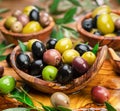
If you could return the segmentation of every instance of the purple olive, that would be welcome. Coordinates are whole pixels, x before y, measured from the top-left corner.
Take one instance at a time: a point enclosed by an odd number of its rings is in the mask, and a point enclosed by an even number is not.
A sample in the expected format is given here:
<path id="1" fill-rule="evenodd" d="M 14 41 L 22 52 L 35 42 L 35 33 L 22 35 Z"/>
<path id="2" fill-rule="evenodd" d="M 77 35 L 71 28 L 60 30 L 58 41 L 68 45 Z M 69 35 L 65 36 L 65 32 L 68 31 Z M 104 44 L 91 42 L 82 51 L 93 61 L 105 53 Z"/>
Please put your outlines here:
<path id="1" fill-rule="evenodd" d="M 110 97 L 110 93 L 109 92 L 105 87 L 101 86 L 94 86 L 91 91 L 91 95 L 94 102 L 95 101 L 97 103 L 102 104 L 106 101 L 108 101 Z"/>

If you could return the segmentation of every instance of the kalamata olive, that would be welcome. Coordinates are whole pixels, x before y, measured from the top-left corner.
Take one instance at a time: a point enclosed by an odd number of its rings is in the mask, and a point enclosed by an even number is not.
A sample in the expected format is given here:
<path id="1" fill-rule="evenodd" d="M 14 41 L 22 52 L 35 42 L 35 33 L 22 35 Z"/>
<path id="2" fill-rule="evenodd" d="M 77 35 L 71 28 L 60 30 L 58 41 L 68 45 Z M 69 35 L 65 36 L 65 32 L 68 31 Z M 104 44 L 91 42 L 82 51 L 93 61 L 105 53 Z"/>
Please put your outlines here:
<path id="1" fill-rule="evenodd" d="M 43 55 L 43 60 L 46 64 L 56 66 L 61 62 L 61 55 L 57 50 L 53 49 L 48 49 L 50 50 L 46 50 Z"/>
<path id="2" fill-rule="evenodd" d="M 20 21 L 24 27 L 29 21 L 29 17 L 27 15 L 23 14 L 21 14 L 21 15 L 17 17 L 18 21 Z"/>
<path id="3" fill-rule="evenodd" d="M 39 12 L 36 10 L 34 9 L 30 12 L 29 17 L 30 21 L 39 21 Z"/>
<path id="4" fill-rule="evenodd" d="M 36 60 L 32 62 L 29 68 L 29 74 L 35 76 L 40 76 L 41 74 L 41 72 L 44 66 L 44 64 L 42 60 Z"/>
<path id="5" fill-rule="evenodd" d="M 29 67 L 30 63 L 30 59 L 28 55 L 23 53 L 19 53 L 16 58 L 16 63 L 18 68 L 24 71 L 28 71 L 27 70 Z"/>
<path id="6" fill-rule="evenodd" d="M 41 59 L 43 56 L 43 54 L 46 50 L 46 48 L 44 44 L 40 41 L 35 41 L 32 46 L 32 53 L 34 58 L 37 59 Z"/>
<path id="7" fill-rule="evenodd" d="M 49 49 L 54 49 L 57 42 L 57 39 L 53 38 L 52 38 L 48 40 L 46 44 L 46 48 Z"/>
<path id="8" fill-rule="evenodd" d="M 56 79 L 58 83 L 65 84 L 69 83 L 73 78 L 73 76 L 72 67 L 69 65 L 67 64 L 62 65 L 59 69 L 58 72 Z"/>
<path id="9" fill-rule="evenodd" d="M 11 26 L 12 33 L 13 32 L 18 33 L 22 32 L 23 26 L 21 22 L 18 21 L 14 22 Z"/>
<path id="10" fill-rule="evenodd" d="M 91 91 L 91 95 L 94 102 L 95 101 L 96 103 L 103 104 L 106 100 L 107 102 L 110 97 L 110 93 L 109 92 L 105 87 L 101 86 L 94 86 Z"/>
<path id="11" fill-rule="evenodd" d="M 4 71 L 4 67 L 2 66 L 0 66 L 0 79 L 3 75 Z"/>
<path id="12" fill-rule="evenodd" d="M 70 105 L 70 101 L 69 97 L 65 94 L 61 92 L 56 92 L 52 94 L 50 100 L 53 106 L 56 107 L 61 106 L 65 107 L 69 107 Z"/>
<path id="13" fill-rule="evenodd" d="M 39 21 L 43 28 L 44 27 L 45 27 L 49 25 L 50 23 L 49 14 L 44 11 L 41 11 L 39 14 L 40 18 L 39 16 Z"/>
<path id="14" fill-rule="evenodd" d="M 22 14 L 22 11 L 20 10 L 15 10 L 12 15 L 12 16 L 16 17 L 16 18 Z"/>
<path id="15" fill-rule="evenodd" d="M 10 55 L 12 54 L 8 54 L 6 58 L 6 61 L 9 67 L 11 67 Z"/>

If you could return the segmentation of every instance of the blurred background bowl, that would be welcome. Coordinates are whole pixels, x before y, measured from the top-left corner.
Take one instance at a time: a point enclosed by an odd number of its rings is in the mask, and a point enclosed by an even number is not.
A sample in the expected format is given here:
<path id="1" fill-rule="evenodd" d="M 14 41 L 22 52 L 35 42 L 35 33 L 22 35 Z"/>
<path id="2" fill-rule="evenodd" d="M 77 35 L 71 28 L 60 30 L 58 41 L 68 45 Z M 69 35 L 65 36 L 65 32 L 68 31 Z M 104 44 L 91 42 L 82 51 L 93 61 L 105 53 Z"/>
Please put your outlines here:
<path id="1" fill-rule="evenodd" d="M 0 22 L 0 30 L 3 36 L 7 41 L 9 43 L 14 43 L 16 46 L 18 44 L 18 40 L 23 41 L 21 42 L 26 42 L 31 39 L 36 39 L 40 40 L 44 42 L 48 40 L 50 37 L 50 35 L 53 29 L 55 24 L 51 16 L 50 19 L 50 23 L 47 27 L 43 28 L 44 29 L 38 32 L 28 34 L 16 33 L 10 31 L 5 28 L 4 25 L 6 19 L 4 19 L 1 21 Z"/>
<path id="2" fill-rule="evenodd" d="M 107 45 L 109 47 L 113 48 L 115 50 L 120 50 L 120 36 L 111 37 L 99 36 L 91 33 L 85 30 L 82 26 L 82 24 L 85 19 L 92 18 L 92 12 L 89 13 L 81 17 L 80 18 L 77 23 L 77 29 L 84 41 L 89 43 L 89 45 L 93 46 L 98 43 L 99 43 L 100 46 Z M 112 10 L 112 14 L 113 13 L 120 15 L 120 11 L 118 10 Z"/>

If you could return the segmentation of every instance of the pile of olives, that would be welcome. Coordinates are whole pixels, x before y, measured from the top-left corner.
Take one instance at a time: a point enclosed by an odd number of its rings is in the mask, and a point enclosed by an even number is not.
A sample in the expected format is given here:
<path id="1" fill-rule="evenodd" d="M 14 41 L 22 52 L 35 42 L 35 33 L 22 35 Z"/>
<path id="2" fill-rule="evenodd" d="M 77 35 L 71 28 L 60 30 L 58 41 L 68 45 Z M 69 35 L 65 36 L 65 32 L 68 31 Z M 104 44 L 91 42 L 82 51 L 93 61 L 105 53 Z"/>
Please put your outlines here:
<path id="1" fill-rule="evenodd" d="M 92 65 L 96 59 L 96 55 L 91 51 L 91 47 L 87 44 L 82 43 L 78 43 L 78 44 L 74 46 L 72 40 L 69 38 L 63 38 L 59 40 L 58 40 L 54 38 L 50 38 L 45 45 L 42 41 L 34 39 L 29 40 L 26 45 L 29 51 L 28 51 L 24 53 L 23 52 L 19 53 L 16 57 L 16 64 L 18 68 L 33 76 L 40 78 L 46 81 L 51 81 L 56 82 L 62 84 L 66 84 L 70 82 L 74 79 L 81 76 L 87 72 L 88 70 Z"/>
<path id="2" fill-rule="evenodd" d="M 109 6 L 105 5 L 97 7 L 95 10 L 93 10 L 91 18 L 85 19 L 82 24 L 82 27 L 87 31 L 98 36 L 112 37 L 119 36 L 120 34 L 120 15 L 117 14 L 112 12 L 111 8 Z"/>
<path id="3" fill-rule="evenodd" d="M 5 28 L 11 31 L 16 33 L 20 33 L 27 34 L 37 32 L 41 30 L 50 24 L 50 21 L 48 13 L 44 11 L 40 11 L 34 6 L 27 6 L 22 10 L 24 11 L 19 10 L 15 10 L 12 14 L 12 15 L 7 18 L 4 24 Z"/>

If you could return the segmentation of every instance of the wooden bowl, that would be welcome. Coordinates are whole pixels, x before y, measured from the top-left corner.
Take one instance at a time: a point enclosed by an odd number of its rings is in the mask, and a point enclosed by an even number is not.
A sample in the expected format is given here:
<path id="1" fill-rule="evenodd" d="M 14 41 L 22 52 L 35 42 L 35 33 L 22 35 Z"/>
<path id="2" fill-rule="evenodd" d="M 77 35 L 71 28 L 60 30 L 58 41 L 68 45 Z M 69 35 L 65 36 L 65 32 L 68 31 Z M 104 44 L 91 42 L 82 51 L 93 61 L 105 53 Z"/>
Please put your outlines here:
<path id="1" fill-rule="evenodd" d="M 120 74 L 120 52 L 117 53 L 114 49 L 110 48 L 108 48 L 108 52 L 110 57 L 110 60 L 116 73 Z"/>
<path id="2" fill-rule="evenodd" d="M 1 21 L 0 22 L 0 30 L 6 40 L 10 43 L 14 43 L 16 46 L 18 44 L 18 40 L 23 41 L 21 42 L 26 42 L 31 39 L 36 39 L 40 40 L 44 42 L 49 39 L 50 35 L 50 33 L 51 33 L 53 28 L 55 24 L 51 16 L 50 18 L 50 24 L 42 30 L 41 31 L 29 34 L 27 34 L 15 33 L 8 30 L 4 27 L 4 24 L 6 19 L 4 19 Z"/>
<path id="3" fill-rule="evenodd" d="M 109 47 L 113 48 L 115 50 L 120 50 L 120 37 L 116 36 L 117 37 L 110 37 L 98 36 L 87 31 L 82 27 L 82 23 L 84 20 L 92 17 L 92 12 L 89 13 L 79 19 L 77 23 L 77 29 L 81 36 L 85 42 L 89 42 L 90 45 L 93 46 L 97 43 L 101 44 L 100 45 L 100 46 L 107 45 Z M 114 13 L 120 15 L 120 11 L 114 10 L 111 11 Z"/>
<path id="4" fill-rule="evenodd" d="M 39 78 L 34 77 L 28 74 L 17 68 L 15 60 L 16 60 L 16 55 L 21 51 L 19 46 L 16 46 L 11 53 L 11 58 L 10 56 L 11 63 L 13 68 L 16 72 L 27 84 L 31 86 L 37 90 L 38 90 L 45 93 L 53 93 L 58 91 L 66 93 L 66 94 L 75 92 L 80 90 L 84 88 L 97 73 L 100 69 L 106 57 L 107 53 L 107 46 L 105 46 L 101 47 L 101 48 L 94 63 L 88 71 L 88 72 L 83 75 L 82 76 L 75 79 L 70 83 L 63 86 L 61 84 L 54 82 L 45 81 Z"/>

